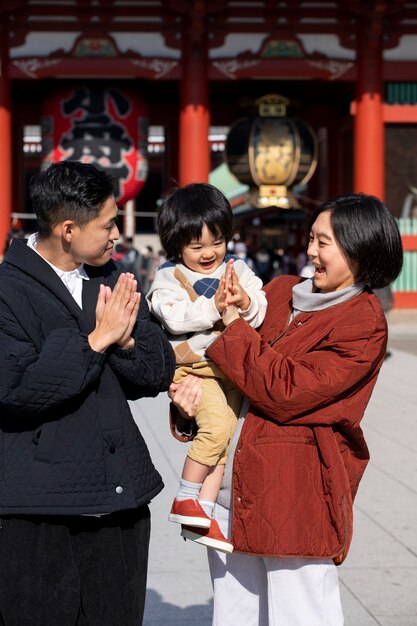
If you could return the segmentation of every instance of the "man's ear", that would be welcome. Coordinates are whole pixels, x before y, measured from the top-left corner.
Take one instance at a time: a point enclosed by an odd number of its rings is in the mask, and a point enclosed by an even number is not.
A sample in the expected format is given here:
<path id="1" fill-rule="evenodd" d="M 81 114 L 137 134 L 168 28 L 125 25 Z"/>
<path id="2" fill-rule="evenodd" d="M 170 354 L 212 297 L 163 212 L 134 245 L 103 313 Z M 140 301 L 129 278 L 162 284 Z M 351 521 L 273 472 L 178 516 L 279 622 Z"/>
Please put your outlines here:
<path id="1" fill-rule="evenodd" d="M 65 220 L 61 225 L 61 234 L 65 241 L 70 242 L 71 242 L 73 233 L 75 227 L 75 223 L 71 220 Z"/>

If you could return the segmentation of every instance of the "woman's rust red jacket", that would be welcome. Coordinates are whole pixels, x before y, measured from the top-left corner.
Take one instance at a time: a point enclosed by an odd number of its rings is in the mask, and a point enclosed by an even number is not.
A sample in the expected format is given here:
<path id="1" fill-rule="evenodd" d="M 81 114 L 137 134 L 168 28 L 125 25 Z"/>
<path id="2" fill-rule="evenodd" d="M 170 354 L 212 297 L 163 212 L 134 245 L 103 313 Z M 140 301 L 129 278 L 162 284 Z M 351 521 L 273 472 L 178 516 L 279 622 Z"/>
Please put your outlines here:
<path id="1" fill-rule="evenodd" d="M 288 325 L 292 304 L 292 287 L 301 280 L 296 277 L 278 277 L 266 286 L 268 308 L 264 324 L 256 331 L 240 318 L 229 325 L 208 349 L 208 355 L 223 371 L 251 403 L 235 453 L 233 473 L 233 513 L 232 540 L 236 551 L 259 555 L 306 558 L 333 558 L 338 564 L 346 558 L 352 535 L 352 503 L 369 457 L 360 424 L 386 351 L 387 327 L 383 311 L 375 295 L 367 290 L 345 302 L 315 312 L 301 313 Z"/>

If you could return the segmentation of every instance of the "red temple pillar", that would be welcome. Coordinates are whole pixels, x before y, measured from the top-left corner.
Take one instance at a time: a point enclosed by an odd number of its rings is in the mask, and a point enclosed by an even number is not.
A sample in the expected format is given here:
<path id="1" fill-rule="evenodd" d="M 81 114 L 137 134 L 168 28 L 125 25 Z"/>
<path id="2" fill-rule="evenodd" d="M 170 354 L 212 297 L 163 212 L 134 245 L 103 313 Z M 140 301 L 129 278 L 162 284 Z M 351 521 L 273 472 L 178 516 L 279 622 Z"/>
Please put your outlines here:
<path id="1" fill-rule="evenodd" d="M 2 254 L 7 234 L 10 228 L 12 205 L 12 193 L 11 160 L 12 156 L 11 147 L 11 121 L 10 98 L 10 81 L 8 77 L 8 38 L 6 30 L 0 23 L 0 255 Z"/>
<path id="2" fill-rule="evenodd" d="M 362 26 L 358 30 L 357 65 L 356 100 L 356 112 L 354 128 L 354 187 L 356 192 L 362 192 L 374 195 L 383 200 L 384 196 L 384 174 L 385 158 L 383 109 L 382 38 L 380 32 L 372 32 L 372 28 Z"/>
<path id="3" fill-rule="evenodd" d="M 208 137 L 209 133 L 210 117 L 208 107 L 208 67 L 207 42 L 203 16 L 197 20 L 188 21 L 183 31 L 182 64 L 182 75 L 180 89 L 179 144 L 179 182 L 181 186 L 194 182 L 207 182 L 210 169 L 210 149 Z"/>

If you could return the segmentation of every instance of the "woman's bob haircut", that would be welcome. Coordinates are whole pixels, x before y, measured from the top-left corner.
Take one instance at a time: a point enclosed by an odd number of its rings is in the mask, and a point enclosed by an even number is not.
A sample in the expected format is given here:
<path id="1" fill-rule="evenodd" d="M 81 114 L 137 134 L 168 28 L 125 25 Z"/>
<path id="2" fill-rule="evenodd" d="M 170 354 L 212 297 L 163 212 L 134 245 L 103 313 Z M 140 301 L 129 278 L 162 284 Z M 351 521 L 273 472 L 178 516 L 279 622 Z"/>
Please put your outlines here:
<path id="1" fill-rule="evenodd" d="M 192 240 L 200 238 L 205 225 L 215 238 L 223 237 L 226 243 L 231 239 L 233 231 L 233 213 L 229 202 L 223 194 L 213 185 L 206 183 L 194 183 L 170 190 L 163 199 L 158 211 L 158 216 L 157 220 L 159 237 L 167 258 L 175 262 L 180 262 L 182 251 Z"/>
<path id="2" fill-rule="evenodd" d="M 358 261 L 359 271 L 356 277 L 356 282 L 363 282 L 371 288 L 381 288 L 389 285 L 400 273 L 403 261 L 403 252 L 400 234 L 395 219 L 386 206 L 376 197 L 359 193 L 338 196 L 327 201 L 315 210 L 309 221 L 309 233 L 318 216 L 325 211 L 329 211 L 331 215 L 331 222 L 335 238 L 340 248 L 348 260 Z"/>

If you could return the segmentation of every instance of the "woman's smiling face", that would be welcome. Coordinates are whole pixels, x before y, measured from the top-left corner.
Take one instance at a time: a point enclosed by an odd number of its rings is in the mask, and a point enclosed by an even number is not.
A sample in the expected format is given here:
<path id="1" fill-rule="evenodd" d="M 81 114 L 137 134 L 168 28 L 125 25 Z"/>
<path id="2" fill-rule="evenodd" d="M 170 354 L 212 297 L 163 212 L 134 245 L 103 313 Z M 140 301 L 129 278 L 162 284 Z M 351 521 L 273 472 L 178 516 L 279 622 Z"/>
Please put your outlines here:
<path id="1" fill-rule="evenodd" d="M 331 211 L 322 211 L 318 216 L 311 229 L 307 251 L 315 270 L 313 278 L 315 288 L 319 290 L 323 293 L 344 289 L 354 284 L 359 270 L 359 262 L 348 259 L 339 246 L 335 238 L 331 222 Z"/>

